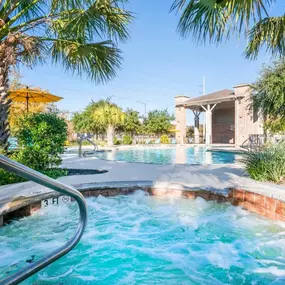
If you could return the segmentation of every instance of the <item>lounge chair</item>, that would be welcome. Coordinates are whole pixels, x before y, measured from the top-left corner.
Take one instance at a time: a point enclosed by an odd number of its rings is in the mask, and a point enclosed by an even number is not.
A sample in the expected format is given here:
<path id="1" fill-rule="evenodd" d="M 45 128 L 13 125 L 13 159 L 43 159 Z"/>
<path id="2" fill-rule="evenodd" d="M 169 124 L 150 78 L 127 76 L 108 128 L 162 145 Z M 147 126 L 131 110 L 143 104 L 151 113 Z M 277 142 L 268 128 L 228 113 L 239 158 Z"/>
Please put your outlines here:
<path id="1" fill-rule="evenodd" d="M 175 139 L 173 137 L 171 140 L 171 144 L 176 144 L 177 143 Z"/>
<path id="2" fill-rule="evenodd" d="M 160 144 L 161 142 L 160 138 L 159 138 L 155 140 L 154 144 Z"/>

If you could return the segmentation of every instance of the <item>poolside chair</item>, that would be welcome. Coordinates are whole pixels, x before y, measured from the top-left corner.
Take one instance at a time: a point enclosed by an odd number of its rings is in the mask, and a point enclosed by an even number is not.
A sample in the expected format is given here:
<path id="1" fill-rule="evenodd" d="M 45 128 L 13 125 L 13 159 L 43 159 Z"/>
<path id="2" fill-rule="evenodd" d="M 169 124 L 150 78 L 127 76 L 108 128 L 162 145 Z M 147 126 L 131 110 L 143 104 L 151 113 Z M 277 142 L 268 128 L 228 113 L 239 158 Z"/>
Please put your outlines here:
<path id="1" fill-rule="evenodd" d="M 15 137 L 11 137 L 8 139 L 8 143 L 9 145 L 8 150 L 14 150 L 18 149 L 18 139 Z"/>
<path id="2" fill-rule="evenodd" d="M 173 137 L 171 140 L 171 144 L 176 144 L 177 143 L 175 139 Z"/>
<path id="3" fill-rule="evenodd" d="M 151 140 L 149 139 L 148 138 L 145 142 L 145 144 L 151 144 Z"/>

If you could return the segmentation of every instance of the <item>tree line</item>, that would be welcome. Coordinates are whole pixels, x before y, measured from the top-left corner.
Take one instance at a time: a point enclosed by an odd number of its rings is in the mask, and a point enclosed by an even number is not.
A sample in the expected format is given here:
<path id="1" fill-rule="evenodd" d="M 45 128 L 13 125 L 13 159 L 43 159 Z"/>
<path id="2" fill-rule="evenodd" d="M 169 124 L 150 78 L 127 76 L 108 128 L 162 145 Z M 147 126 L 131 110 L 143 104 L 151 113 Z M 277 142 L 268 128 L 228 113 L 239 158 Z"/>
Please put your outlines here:
<path id="1" fill-rule="evenodd" d="M 112 146 L 114 142 L 114 137 L 116 133 L 123 133 L 131 137 L 141 134 L 146 135 L 154 135 L 158 136 L 170 133 L 172 126 L 172 121 L 176 118 L 166 110 L 154 110 L 149 112 L 146 118 L 141 117 L 138 111 L 129 108 L 124 111 L 121 107 L 107 99 L 105 100 L 100 100 L 96 102 L 92 102 L 81 112 L 75 112 L 72 121 L 76 133 L 89 133 L 98 137 L 107 135 L 108 146 Z"/>

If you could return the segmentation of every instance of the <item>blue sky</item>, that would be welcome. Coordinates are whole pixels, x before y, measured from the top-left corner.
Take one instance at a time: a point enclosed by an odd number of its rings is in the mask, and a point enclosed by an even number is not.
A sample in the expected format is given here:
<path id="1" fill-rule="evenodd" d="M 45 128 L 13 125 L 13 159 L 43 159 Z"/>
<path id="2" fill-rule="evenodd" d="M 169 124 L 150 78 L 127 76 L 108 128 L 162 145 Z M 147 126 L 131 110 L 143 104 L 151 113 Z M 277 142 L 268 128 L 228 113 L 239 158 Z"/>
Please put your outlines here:
<path id="1" fill-rule="evenodd" d="M 176 30 L 178 18 L 174 13 L 169 14 L 169 10 L 173 0 L 130 0 L 129 9 L 136 14 L 136 18 L 130 29 L 131 39 L 125 44 L 120 44 L 124 60 L 116 78 L 104 85 L 97 85 L 86 79 L 79 79 L 67 74 L 59 67 L 55 67 L 51 65 L 37 66 L 32 70 L 21 66 L 20 70 L 23 84 L 38 86 L 64 98 L 58 105 L 58 108 L 73 111 L 81 111 L 90 101 L 112 96 L 112 100 L 124 108 L 131 107 L 143 113 L 144 106 L 136 101 L 146 101 L 148 110 L 167 108 L 170 112 L 174 111 L 174 98 L 178 93 L 193 97 L 201 96 L 202 88 L 202 77 L 206 76 L 206 89 L 207 93 L 231 87 L 239 83 L 252 82 L 257 77 L 262 65 L 270 60 L 269 54 L 261 53 L 257 60 L 253 62 L 246 60 L 242 55 L 245 45 L 245 40 L 233 38 L 228 42 L 217 47 L 213 45 L 202 46 L 195 43 L 191 39 L 183 40 Z M 279 5 L 273 8 L 273 13 L 284 8 L 279 0 Z M 192 116 L 188 114 L 188 123 L 192 123 Z"/>

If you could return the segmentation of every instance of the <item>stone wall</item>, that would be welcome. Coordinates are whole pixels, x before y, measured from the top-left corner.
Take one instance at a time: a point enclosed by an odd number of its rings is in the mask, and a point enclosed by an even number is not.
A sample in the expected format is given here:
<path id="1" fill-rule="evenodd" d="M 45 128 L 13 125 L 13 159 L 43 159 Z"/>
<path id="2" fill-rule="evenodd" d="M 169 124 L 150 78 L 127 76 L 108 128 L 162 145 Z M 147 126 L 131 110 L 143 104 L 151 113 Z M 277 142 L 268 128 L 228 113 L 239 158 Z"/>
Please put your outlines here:
<path id="1" fill-rule="evenodd" d="M 193 199 L 200 197 L 208 201 L 217 201 L 218 203 L 229 202 L 233 205 L 240 206 L 245 209 L 263 216 L 272 220 L 285 221 L 285 202 L 281 201 L 281 200 L 256 193 L 239 189 L 230 189 L 226 192 L 203 190 L 192 190 L 170 189 L 151 187 L 132 186 L 128 187 L 115 188 L 101 189 L 88 189 L 81 192 L 84 197 L 96 197 L 100 195 L 107 197 L 110 197 L 118 195 L 127 195 L 132 193 L 137 190 L 142 190 L 154 196 L 179 197 L 184 197 L 188 199 Z M 41 208 L 41 202 L 37 201 L 13 211 L 10 212 L 4 215 L 0 215 L 0 227 L 11 220 L 31 215 Z M 59 193 L 55 193 L 56 198 Z M 24 199 L 22 203 L 25 203 Z"/>
<path id="2" fill-rule="evenodd" d="M 219 109 L 213 110 L 212 117 L 212 143 L 229 143 L 234 144 L 235 142 L 235 130 L 234 132 L 235 121 L 234 114 L 235 116 L 234 104 L 233 107 L 229 109 Z"/>
<path id="3" fill-rule="evenodd" d="M 175 108 L 176 126 L 176 130 L 175 137 L 176 141 L 178 144 L 182 144 L 186 143 L 186 134 L 187 130 L 186 123 L 186 109 L 183 105 L 183 103 L 189 99 L 189 97 L 181 95 L 182 96 L 176 96 L 175 99 Z"/>
<path id="4" fill-rule="evenodd" d="M 250 86 L 247 84 L 242 84 L 234 87 L 235 94 L 236 96 L 240 95 L 244 95 L 246 97 L 239 99 L 237 99 L 235 103 L 235 108 L 236 112 L 235 117 L 236 132 L 235 136 L 236 144 L 239 145 L 247 144 L 248 139 L 251 134 L 264 134 L 263 127 L 263 122 L 262 118 L 259 114 L 255 114 L 250 106 L 251 105 L 250 94 Z"/>

